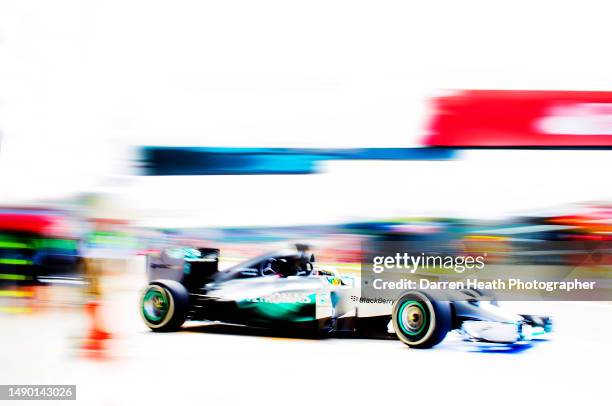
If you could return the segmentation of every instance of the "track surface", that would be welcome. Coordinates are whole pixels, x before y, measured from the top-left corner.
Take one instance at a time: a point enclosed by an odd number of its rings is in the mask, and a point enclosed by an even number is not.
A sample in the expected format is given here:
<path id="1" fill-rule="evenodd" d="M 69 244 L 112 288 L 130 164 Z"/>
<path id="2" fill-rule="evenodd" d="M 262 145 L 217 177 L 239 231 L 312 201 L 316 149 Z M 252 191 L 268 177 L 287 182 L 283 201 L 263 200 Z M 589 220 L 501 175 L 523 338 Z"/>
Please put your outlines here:
<path id="1" fill-rule="evenodd" d="M 0 384 L 78 384 L 76 404 L 96 405 L 175 404 L 231 405 L 400 404 L 423 402 L 430 404 L 486 404 L 490 405 L 519 404 L 608 404 L 610 363 L 612 359 L 612 308 L 611 304 L 562 302 L 546 303 L 503 303 L 508 308 L 554 315 L 557 330 L 550 340 L 512 347 L 467 343 L 452 332 L 444 342 L 433 350 L 411 350 L 398 341 L 338 338 L 317 339 L 289 336 L 270 336 L 239 328 L 226 328 L 216 325 L 189 325 L 179 333 L 150 333 L 142 323 L 137 312 L 138 292 L 134 278 L 115 277 L 106 300 L 105 317 L 114 335 L 102 359 L 93 358 L 79 348 L 87 321 L 81 310 L 47 310 L 24 316 L 1 315 Z"/>

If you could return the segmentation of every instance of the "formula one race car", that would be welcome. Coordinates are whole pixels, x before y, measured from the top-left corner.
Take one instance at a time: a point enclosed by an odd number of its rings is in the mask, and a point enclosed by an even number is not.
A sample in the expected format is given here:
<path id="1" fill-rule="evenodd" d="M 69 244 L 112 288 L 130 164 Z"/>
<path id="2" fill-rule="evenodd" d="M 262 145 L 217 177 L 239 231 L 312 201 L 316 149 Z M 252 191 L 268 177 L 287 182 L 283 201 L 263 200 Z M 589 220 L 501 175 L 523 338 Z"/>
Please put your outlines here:
<path id="1" fill-rule="evenodd" d="M 428 348 L 441 342 L 449 331 L 457 329 L 469 340 L 502 343 L 513 343 L 530 339 L 532 335 L 551 331 L 552 322 L 549 317 L 509 314 L 487 298 L 485 293 L 477 291 L 464 291 L 440 300 L 423 291 L 406 291 L 395 301 L 361 297 L 360 278 L 315 267 L 315 259 L 307 246 L 299 244 L 289 250 L 263 255 L 222 271 L 218 269 L 219 250 L 207 248 L 169 248 L 147 257 L 147 269 L 151 282 L 142 294 L 140 310 L 145 323 L 152 331 L 170 331 L 178 329 L 187 320 L 204 320 L 255 327 L 278 329 L 313 331 L 325 334 L 348 333 L 363 336 L 396 336 L 409 347 Z"/>

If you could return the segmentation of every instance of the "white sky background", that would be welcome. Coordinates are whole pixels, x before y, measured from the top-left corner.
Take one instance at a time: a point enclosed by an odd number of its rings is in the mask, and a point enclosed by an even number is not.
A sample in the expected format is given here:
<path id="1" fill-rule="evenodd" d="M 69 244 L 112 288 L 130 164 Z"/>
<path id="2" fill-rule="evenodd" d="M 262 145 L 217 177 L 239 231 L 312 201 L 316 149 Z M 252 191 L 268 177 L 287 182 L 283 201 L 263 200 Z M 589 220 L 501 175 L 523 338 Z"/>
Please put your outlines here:
<path id="1" fill-rule="evenodd" d="M 118 1 L 1 1 L 0 6 L 0 129 L 3 133 L 0 154 L 0 205 L 61 198 L 83 191 L 105 190 L 116 205 L 128 207 L 141 223 L 161 225 L 265 225 L 328 222 L 352 218 L 422 214 L 491 217 L 578 201 L 611 199 L 608 178 L 612 171 L 612 152 L 486 151 L 464 153 L 458 162 L 327 162 L 325 174 L 304 176 L 270 176 L 140 179 L 112 180 L 129 172 L 129 145 L 149 144 L 166 145 L 321 147 L 413 147 L 422 136 L 427 97 L 442 89 L 463 88 L 612 90 L 612 55 L 609 51 L 612 7 L 604 2 L 513 1 L 364 2 L 354 1 Z"/>

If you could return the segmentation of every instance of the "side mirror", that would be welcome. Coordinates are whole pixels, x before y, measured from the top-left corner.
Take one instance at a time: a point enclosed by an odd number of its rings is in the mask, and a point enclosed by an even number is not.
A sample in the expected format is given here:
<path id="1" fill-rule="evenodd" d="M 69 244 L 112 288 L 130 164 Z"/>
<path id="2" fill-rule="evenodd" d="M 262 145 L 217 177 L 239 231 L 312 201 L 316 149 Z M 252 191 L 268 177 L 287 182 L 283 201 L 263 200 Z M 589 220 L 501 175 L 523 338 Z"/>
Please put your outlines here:
<path id="1" fill-rule="evenodd" d="M 311 254 L 310 258 L 310 262 L 313 263 L 315 262 L 315 255 L 313 254 Z"/>

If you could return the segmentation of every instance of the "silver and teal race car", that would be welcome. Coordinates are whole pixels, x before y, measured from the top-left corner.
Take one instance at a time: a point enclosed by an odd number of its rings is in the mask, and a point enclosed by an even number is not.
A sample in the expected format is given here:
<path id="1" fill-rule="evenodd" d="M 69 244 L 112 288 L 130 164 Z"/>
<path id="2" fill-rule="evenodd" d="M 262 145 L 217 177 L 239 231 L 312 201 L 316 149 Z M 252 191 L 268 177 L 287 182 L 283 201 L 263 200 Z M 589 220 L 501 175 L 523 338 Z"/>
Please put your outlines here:
<path id="1" fill-rule="evenodd" d="M 441 342 L 450 330 L 458 330 L 469 340 L 510 344 L 531 339 L 533 335 L 551 331 L 552 323 L 548 317 L 508 313 L 498 306 L 487 293 L 474 290 L 457 292 L 434 298 L 428 291 L 405 291 L 395 300 L 373 297 L 362 297 L 359 276 L 342 275 L 333 270 L 317 267 L 308 246 L 298 244 L 290 249 L 257 257 L 224 270 L 218 270 L 219 250 L 207 248 L 168 248 L 147 257 L 147 271 L 151 281 L 141 296 L 140 311 L 146 325 L 153 331 L 171 331 L 179 329 L 186 320 L 211 321 L 244 326 L 328 334 L 397 337 L 408 346 L 416 348 L 429 348 Z"/>

